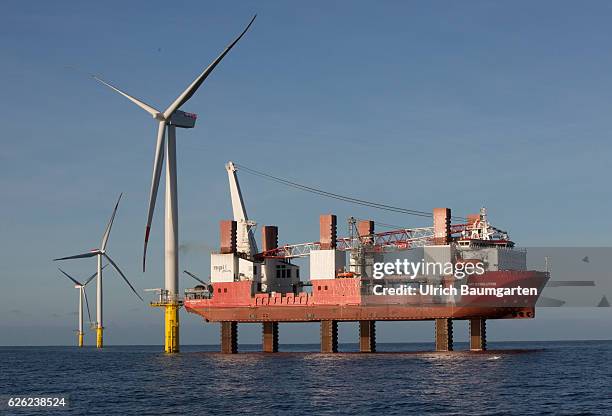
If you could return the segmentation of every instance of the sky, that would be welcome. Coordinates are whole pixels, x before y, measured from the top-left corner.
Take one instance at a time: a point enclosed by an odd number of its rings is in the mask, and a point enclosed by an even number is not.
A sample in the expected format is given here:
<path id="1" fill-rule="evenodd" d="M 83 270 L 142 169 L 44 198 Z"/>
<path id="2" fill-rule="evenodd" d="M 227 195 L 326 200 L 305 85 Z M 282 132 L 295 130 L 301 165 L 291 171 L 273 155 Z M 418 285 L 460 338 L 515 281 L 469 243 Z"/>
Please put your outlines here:
<path id="1" fill-rule="evenodd" d="M 147 273 L 141 273 L 141 250 L 157 126 L 147 113 L 89 78 L 93 72 L 158 108 L 165 108 L 257 13 L 252 29 L 221 63 L 183 110 L 199 114 L 196 129 L 178 131 L 179 196 L 181 257 L 179 267 L 207 277 L 210 251 L 218 245 L 218 221 L 232 217 L 225 164 L 229 160 L 258 170 L 337 193 L 418 210 L 444 206 L 463 216 L 486 205 L 492 222 L 502 228 L 521 246 L 609 247 L 611 231 L 610 157 L 612 149 L 612 8 L 610 2 L 388 1 L 232 2 L 24 2 L 8 0 L 0 16 L 0 283 L 0 345 L 72 345 L 78 292 L 59 273 L 52 259 L 97 247 L 119 192 L 124 194 L 108 246 L 108 251 L 138 289 L 161 287 L 163 280 L 163 200 L 159 198 L 150 242 Z M 339 232 L 346 232 L 346 218 L 351 215 L 404 226 L 428 226 L 428 219 L 373 210 L 300 192 L 238 172 L 249 216 L 261 224 L 278 224 L 281 243 L 313 241 L 318 238 L 318 215 L 331 212 L 339 215 Z M 537 320 L 490 323 L 489 340 L 602 339 L 612 333 L 610 309 L 539 309 Z M 105 335 L 108 344 L 158 344 L 162 342 L 162 313 L 139 301 L 113 271 L 105 272 Z M 394 323 L 379 326 L 380 341 L 432 341 L 432 323 Z M 182 312 L 182 342 L 196 344 L 218 343 L 218 327 Z M 281 342 L 318 342 L 318 327 L 289 325 L 281 330 Z M 82 278 L 94 272 L 94 259 L 62 264 L 66 271 Z M 260 327 L 245 324 L 240 342 L 259 343 Z M 341 342 L 356 341 L 356 324 L 342 324 Z M 456 330 L 456 339 L 467 339 L 467 330 Z"/>

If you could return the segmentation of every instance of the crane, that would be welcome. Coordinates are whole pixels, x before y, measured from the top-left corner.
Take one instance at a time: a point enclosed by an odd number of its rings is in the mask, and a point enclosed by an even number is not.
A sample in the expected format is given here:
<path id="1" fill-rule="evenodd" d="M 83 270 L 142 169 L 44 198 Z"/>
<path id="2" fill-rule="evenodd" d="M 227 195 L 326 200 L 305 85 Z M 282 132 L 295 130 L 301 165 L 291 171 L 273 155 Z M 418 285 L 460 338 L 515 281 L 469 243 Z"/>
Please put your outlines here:
<path id="1" fill-rule="evenodd" d="M 408 249 L 425 245 L 433 241 L 433 227 L 409 228 L 376 233 L 370 236 L 373 251 L 384 251 L 387 249 Z M 308 243 L 289 244 L 257 254 L 261 258 L 287 258 L 308 257 L 311 251 L 320 249 L 320 242 L 310 242 Z M 353 250 L 364 236 L 352 236 L 337 238 L 338 250 L 347 251 Z"/>
<path id="2" fill-rule="evenodd" d="M 246 254 L 249 259 L 259 252 L 257 246 L 253 231 L 256 225 L 255 221 L 249 220 L 247 214 L 239 183 L 237 177 L 237 168 L 233 162 L 229 161 L 226 165 L 226 169 L 228 173 L 230 192 L 233 214 L 233 218 L 237 223 L 237 251 Z"/>
<path id="3" fill-rule="evenodd" d="M 376 233 L 370 236 L 371 251 L 382 252 L 389 250 L 404 250 L 431 244 L 433 240 L 433 227 L 421 227 L 419 228 L 405 228 Z M 321 247 L 319 242 L 310 242 L 306 243 L 289 244 L 257 254 L 258 258 L 288 258 L 307 257 L 312 250 L 317 250 Z M 348 251 L 353 250 L 364 236 L 353 235 L 348 237 L 339 237 L 337 240 L 338 250 Z M 450 228 L 451 234 L 466 233 L 469 228 L 469 224 L 452 224 Z"/>

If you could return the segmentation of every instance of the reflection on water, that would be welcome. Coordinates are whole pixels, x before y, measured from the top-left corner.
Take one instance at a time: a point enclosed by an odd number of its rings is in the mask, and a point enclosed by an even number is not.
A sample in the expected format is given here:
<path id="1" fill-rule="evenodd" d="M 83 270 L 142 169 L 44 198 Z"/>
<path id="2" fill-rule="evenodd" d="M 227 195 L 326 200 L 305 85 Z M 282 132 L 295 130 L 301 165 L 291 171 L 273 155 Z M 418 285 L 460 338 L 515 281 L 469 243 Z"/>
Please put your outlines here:
<path id="1" fill-rule="evenodd" d="M 160 347 L 111 347 L 99 352 L 91 347 L 80 351 L 72 347 L 0 348 L 0 390 L 5 394 L 52 394 L 71 393 L 71 412 L 60 413 L 103 415 L 126 414 L 235 414 L 246 413 L 323 415 L 340 414 L 402 415 L 407 414 L 522 414 L 561 413 L 612 414 L 612 377 L 608 364 L 612 358 L 612 342 L 564 343 L 531 343 L 491 344 L 495 350 L 484 353 L 457 352 L 451 353 L 418 353 L 431 345 L 399 344 L 380 344 L 383 353 L 369 354 L 350 353 L 326 354 L 297 352 L 305 349 L 316 350 L 317 346 L 282 346 L 284 352 L 273 354 L 259 353 L 259 346 L 240 346 L 254 352 L 235 355 L 218 354 L 215 346 L 185 346 L 181 354 L 168 356 L 160 352 Z M 355 351 L 355 345 L 341 345 L 341 349 Z"/>

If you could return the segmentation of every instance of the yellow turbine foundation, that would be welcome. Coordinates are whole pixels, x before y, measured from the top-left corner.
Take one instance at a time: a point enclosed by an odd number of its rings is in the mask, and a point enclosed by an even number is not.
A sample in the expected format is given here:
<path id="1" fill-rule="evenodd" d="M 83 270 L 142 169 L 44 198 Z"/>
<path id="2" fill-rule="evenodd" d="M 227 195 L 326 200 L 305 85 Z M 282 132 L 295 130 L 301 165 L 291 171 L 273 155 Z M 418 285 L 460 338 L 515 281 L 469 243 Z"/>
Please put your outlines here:
<path id="1" fill-rule="evenodd" d="M 165 305 L 165 353 L 179 353 L 179 313 L 180 303 L 170 303 Z"/>
<path id="2" fill-rule="evenodd" d="M 84 336 L 83 332 L 78 331 L 78 347 L 83 347 L 83 342 Z"/>
<path id="3" fill-rule="evenodd" d="M 96 344 L 97 348 L 102 348 L 103 346 L 103 328 L 101 327 L 97 327 L 97 340 Z"/>

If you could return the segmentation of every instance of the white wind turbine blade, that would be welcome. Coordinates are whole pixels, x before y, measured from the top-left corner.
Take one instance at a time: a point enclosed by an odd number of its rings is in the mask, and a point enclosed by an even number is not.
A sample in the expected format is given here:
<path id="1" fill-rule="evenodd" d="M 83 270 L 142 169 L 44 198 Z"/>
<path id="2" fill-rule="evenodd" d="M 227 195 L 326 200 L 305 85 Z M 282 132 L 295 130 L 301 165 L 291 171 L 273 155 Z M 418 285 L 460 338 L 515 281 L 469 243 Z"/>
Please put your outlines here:
<path id="1" fill-rule="evenodd" d="M 91 275 L 83 284 L 83 286 L 87 286 L 87 284 L 91 282 L 96 276 L 97 278 L 97 271 Z M 101 270 L 105 270 L 103 269 L 108 265 L 104 265 L 101 269 Z"/>
<path id="2" fill-rule="evenodd" d="M 109 221 L 104 232 L 101 243 L 100 250 L 103 251 L 105 250 L 114 220 L 118 207 L 120 201 L 122 197 L 122 193 L 120 193 L 120 194 L 117 201 Z"/>
<path id="3" fill-rule="evenodd" d="M 78 286 L 83 286 L 83 284 L 82 284 L 60 268 L 58 268 L 59 271 Z"/>
<path id="4" fill-rule="evenodd" d="M 209 284 L 208 283 L 197 277 L 197 276 L 190 272 L 186 270 L 183 271 L 183 272 L 199 282 L 205 285 Z"/>
<path id="5" fill-rule="evenodd" d="M 164 158 L 164 149 L 166 124 L 164 121 L 160 121 L 158 128 L 158 132 L 154 162 L 152 179 L 150 191 L 148 210 L 145 233 L 143 255 L 143 272 L 145 272 L 146 266 L 146 254 L 149 237 L 155 206 L 160 180 Z"/>
<path id="6" fill-rule="evenodd" d="M 53 261 L 58 261 L 71 259 L 86 258 L 92 257 L 97 255 L 100 252 L 97 250 L 93 250 L 95 251 L 90 251 L 90 252 L 77 255 L 60 258 L 53 259 Z"/>
<path id="7" fill-rule="evenodd" d="M 165 120 L 169 119 L 171 115 L 193 96 L 193 95 L 204 81 L 226 55 L 243 36 L 248 30 L 256 18 L 255 14 L 250 22 L 239 36 L 230 44 L 226 48 L 206 69 L 202 72 L 172 104 L 164 111 L 163 116 Z"/>
<path id="8" fill-rule="evenodd" d="M 96 76 L 93 76 L 94 79 L 105 85 L 128 99 L 152 115 L 153 118 L 156 118 L 160 116 L 161 112 L 149 105 L 140 100 L 135 98 L 124 92 L 119 89 Z"/>
<path id="9" fill-rule="evenodd" d="M 90 323 L 92 322 L 91 317 L 90 309 L 89 307 L 87 295 L 85 288 L 83 286 L 83 292 L 85 300 L 88 316 L 88 318 Z"/>
<path id="10" fill-rule="evenodd" d="M 121 276 L 131 289 L 141 301 L 145 302 L 144 301 L 141 296 L 140 296 L 126 277 L 113 260 L 105 253 L 103 253 L 104 256 L 115 269 Z"/>

